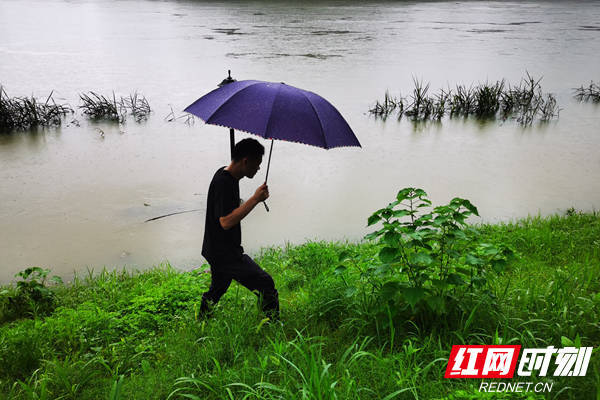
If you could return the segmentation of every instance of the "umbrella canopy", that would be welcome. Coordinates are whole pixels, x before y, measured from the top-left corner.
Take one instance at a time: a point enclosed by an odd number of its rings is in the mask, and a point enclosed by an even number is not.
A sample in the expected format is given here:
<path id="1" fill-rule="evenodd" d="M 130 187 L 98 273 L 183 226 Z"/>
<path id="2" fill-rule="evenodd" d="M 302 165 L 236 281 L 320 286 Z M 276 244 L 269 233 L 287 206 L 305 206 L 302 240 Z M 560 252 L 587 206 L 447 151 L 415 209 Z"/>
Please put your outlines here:
<path id="1" fill-rule="evenodd" d="M 200 118 L 208 124 L 223 126 L 247 132 L 269 139 L 283 140 L 311 145 L 327 149 L 338 147 L 360 146 L 360 143 L 347 123 L 335 107 L 326 100 L 315 93 L 281 83 L 268 82 L 255 80 L 246 80 L 233 82 L 216 89 L 200 98 L 184 110 Z"/>

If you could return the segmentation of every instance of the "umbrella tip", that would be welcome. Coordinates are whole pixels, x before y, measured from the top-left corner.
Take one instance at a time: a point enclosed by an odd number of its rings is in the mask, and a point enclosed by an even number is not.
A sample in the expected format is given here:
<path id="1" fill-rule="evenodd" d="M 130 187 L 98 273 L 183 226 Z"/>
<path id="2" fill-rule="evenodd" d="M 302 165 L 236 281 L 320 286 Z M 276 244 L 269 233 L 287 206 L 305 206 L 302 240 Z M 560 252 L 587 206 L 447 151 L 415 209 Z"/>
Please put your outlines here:
<path id="1" fill-rule="evenodd" d="M 218 83 L 218 87 L 221 87 L 225 85 L 237 81 L 231 77 L 231 70 L 228 70 L 228 77 L 224 79 L 223 80 L 219 85 Z"/>

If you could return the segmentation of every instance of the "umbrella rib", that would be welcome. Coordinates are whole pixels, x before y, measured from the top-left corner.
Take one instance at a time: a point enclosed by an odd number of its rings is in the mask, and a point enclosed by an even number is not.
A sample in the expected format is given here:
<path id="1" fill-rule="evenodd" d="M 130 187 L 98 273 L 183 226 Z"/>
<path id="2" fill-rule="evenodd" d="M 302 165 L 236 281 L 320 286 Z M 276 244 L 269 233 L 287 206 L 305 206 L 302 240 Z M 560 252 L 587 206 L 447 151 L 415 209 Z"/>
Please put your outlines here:
<path id="1" fill-rule="evenodd" d="M 235 96 L 249 88 L 259 82 L 257 81 L 235 92 L 226 100 L 221 103 L 217 109 L 210 114 L 205 121 L 205 123 L 210 124 L 208 121 L 211 118 Z M 239 128 L 234 128 L 237 129 Z"/>
<path id="2" fill-rule="evenodd" d="M 325 145 L 324 149 L 329 149 L 323 127 L 322 122 L 318 113 L 316 109 L 312 103 L 307 95 L 302 91 L 301 90 L 302 95 L 306 98 L 318 119 L 321 130 L 322 135 Z"/>
<path id="3" fill-rule="evenodd" d="M 273 102 L 271 105 L 271 111 L 268 118 L 267 123 L 265 127 L 265 136 L 263 136 L 267 139 L 269 139 L 269 137 L 267 137 L 267 133 L 270 125 L 273 114 L 273 107 L 275 103 L 277 98 L 279 95 L 281 90 L 282 84 L 280 84 L 277 89 L 277 91 L 274 97 L 273 98 Z M 273 139 L 272 136 L 271 139 Z"/>

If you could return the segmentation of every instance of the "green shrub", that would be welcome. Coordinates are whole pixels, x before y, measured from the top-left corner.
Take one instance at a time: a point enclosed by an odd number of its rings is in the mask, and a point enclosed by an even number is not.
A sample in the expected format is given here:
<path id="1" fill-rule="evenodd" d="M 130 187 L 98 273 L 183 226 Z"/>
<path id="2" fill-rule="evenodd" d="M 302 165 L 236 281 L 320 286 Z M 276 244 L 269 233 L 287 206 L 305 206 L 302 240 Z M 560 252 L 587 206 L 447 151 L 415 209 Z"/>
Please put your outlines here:
<path id="1" fill-rule="evenodd" d="M 30 267 L 14 275 L 22 279 L 16 283 L 16 289 L 12 290 L 6 289 L 0 292 L 0 301 L 1 307 L 0 322 L 4 322 L 26 317 L 44 316 L 50 314 L 56 306 L 56 297 L 54 293 L 50 288 L 46 286 L 46 281 L 50 270 L 37 267 Z M 51 281 L 62 284 L 61 278 L 57 276 L 52 276 Z"/>
<path id="2" fill-rule="evenodd" d="M 378 239 L 379 250 L 376 258 L 365 257 L 357 259 L 345 253 L 340 256 L 341 263 L 334 271 L 341 276 L 349 267 L 358 273 L 360 285 L 348 287 L 349 296 L 361 291 L 364 302 L 382 307 L 386 314 L 390 314 L 389 308 L 402 309 L 402 304 L 409 305 L 412 311 L 428 311 L 438 315 L 447 313 L 449 304 L 457 304 L 467 295 L 475 291 L 493 296 L 487 288 L 490 274 L 503 272 L 508 259 L 513 256 L 513 252 L 507 245 L 482 242 L 478 231 L 465 223 L 469 217 L 478 214 L 477 208 L 467 199 L 453 198 L 449 204 L 430 209 L 432 204 L 422 189 L 406 188 L 399 191 L 395 201 L 375 212 L 368 219 L 369 226 L 381 223 L 380 229 L 366 236 L 366 239 Z"/>

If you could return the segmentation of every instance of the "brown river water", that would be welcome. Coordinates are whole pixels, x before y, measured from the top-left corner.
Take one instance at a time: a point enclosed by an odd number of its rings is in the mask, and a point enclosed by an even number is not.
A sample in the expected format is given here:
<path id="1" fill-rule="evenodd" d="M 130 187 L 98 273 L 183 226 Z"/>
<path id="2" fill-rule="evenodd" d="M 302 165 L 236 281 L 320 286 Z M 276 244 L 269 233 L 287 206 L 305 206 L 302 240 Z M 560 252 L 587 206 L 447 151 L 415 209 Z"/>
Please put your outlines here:
<path id="1" fill-rule="evenodd" d="M 15 273 L 31 265 L 49 268 L 68 279 L 75 272 L 126 267 L 140 269 L 166 262 L 181 270 L 202 266 L 203 211 L 181 214 L 146 223 L 146 219 L 168 213 L 205 207 L 207 188 L 215 169 L 228 163 L 228 132 L 224 128 L 164 120 L 172 108 L 177 114 L 197 98 L 216 87 L 230 68 L 234 78 L 283 82 L 319 93 L 340 109 L 364 147 L 327 150 L 276 141 L 269 176 L 271 213 L 258 206 L 242 223 L 245 251 L 255 255 L 261 248 L 315 240 L 359 240 L 367 233 L 366 220 L 372 211 L 386 205 L 402 187 L 415 186 L 426 190 L 436 205 L 457 196 L 468 198 L 479 208 L 481 216 L 472 222 L 508 221 L 530 215 L 564 213 L 569 207 L 589 211 L 600 208 L 600 107 L 575 101 L 572 88 L 600 79 L 600 4 L 592 1 L 456 2 L 266 2 L 1 0 L 0 5 L 0 82 L 10 96 L 47 96 L 53 89 L 55 100 L 79 106 L 79 93 L 90 91 L 127 96 L 137 90 L 147 98 L 154 111 L 147 122 L 139 124 L 130 119 L 121 125 L 88 122 L 78 111 L 75 115 L 81 125 L 65 123 L 59 128 L 0 135 L 0 284 L 11 281 Z M 414 77 L 429 82 L 432 90 L 501 79 L 517 84 L 527 72 L 541 79 L 543 91 L 555 94 L 561 109 L 558 120 L 525 128 L 513 121 L 481 123 L 468 119 L 416 125 L 405 119 L 376 120 L 366 112 L 387 91 L 409 95 Z M 264 167 L 254 180 L 241 180 L 242 197 L 248 198 L 264 177 Z"/>

